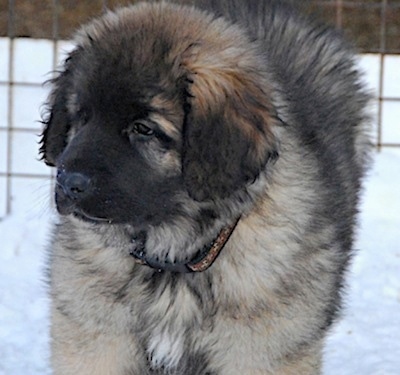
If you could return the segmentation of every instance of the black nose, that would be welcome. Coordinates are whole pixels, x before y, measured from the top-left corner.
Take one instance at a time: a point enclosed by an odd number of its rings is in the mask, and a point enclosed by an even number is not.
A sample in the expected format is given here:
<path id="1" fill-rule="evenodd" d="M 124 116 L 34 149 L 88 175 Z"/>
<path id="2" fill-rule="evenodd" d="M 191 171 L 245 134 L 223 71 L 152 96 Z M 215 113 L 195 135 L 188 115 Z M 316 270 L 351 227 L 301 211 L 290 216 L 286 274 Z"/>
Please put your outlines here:
<path id="1" fill-rule="evenodd" d="M 72 199 L 77 200 L 82 199 L 89 193 L 90 185 L 90 178 L 81 173 L 77 173 L 59 172 L 57 176 L 57 183 L 61 188 L 66 196 Z"/>

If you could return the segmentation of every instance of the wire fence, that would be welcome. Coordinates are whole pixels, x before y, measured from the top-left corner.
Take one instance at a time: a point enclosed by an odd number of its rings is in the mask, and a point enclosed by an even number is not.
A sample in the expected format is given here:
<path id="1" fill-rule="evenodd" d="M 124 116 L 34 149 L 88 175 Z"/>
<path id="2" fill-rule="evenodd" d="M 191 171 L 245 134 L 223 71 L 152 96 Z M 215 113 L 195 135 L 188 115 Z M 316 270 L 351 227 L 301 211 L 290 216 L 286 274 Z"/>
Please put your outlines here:
<path id="1" fill-rule="evenodd" d="M 121 0 L 44 0 L 39 2 L 27 0 L 0 0 L 0 218 L 13 211 L 22 210 L 33 197 L 42 195 L 37 193 L 38 187 L 51 178 L 51 172 L 38 161 L 37 144 L 41 127 L 39 110 L 47 95 L 47 89 L 43 87 L 43 81 L 52 77 L 45 73 L 54 71 L 71 45 L 66 41 L 80 24 L 110 8 L 130 4 L 135 1 Z M 374 85 L 376 127 L 375 142 L 378 149 L 385 147 L 400 147 L 400 123 L 394 131 L 388 131 L 388 127 L 396 127 L 396 124 L 389 124 L 385 119 L 387 111 L 396 112 L 400 119 L 400 90 L 388 90 L 386 85 L 391 79 L 385 72 L 393 66 L 400 63 L 400 0 L 378 0 L 346 1 L 342 0 L 292 1 L 298 5 L 306 12 L 313 13 L 327 22 L 341 29 L 354 42 L 361 53 L 368 54 L 366 59 L 373 63 L 376 74 L 372 78 Z M 36 74 L 26 68 L 26 58 L 41 66 Z M 28 144 L 32 144 L 31 148 L 23 149 Z"/>

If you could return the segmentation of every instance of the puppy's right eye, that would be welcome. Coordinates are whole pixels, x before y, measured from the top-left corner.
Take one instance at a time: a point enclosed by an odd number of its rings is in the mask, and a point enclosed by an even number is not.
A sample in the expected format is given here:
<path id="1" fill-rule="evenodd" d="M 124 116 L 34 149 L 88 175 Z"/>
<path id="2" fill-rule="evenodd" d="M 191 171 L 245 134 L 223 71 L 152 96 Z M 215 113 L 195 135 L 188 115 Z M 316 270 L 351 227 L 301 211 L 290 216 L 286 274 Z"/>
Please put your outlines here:
<path id="1" fill-rule="evenodd" d="M 91 117 L 91 115 L 90 111 L 85 108 L 80 108 L 82 109 L 79 109 L 76 115 L 77 118 L 82 125 L 84 125 L 88 123 Z"/>

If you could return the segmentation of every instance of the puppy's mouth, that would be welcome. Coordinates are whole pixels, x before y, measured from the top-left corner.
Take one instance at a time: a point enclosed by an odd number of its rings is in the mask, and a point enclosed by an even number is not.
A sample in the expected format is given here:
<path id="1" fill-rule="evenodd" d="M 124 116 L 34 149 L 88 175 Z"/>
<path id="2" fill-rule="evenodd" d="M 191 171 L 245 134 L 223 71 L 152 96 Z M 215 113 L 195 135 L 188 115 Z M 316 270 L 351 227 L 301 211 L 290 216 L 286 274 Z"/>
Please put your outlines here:
<path id="1" fill-rule="evenodd" d="M 92 215 L 84 209 L 80 207 L 80 203 L 78 199 L 75 199 L 67 196 L 67 195 L 58 183 L 55 190 L 55 200 L 58 213 L 63 216 L 72 215 L 76 218 L 83 221 L 95 224 L 110 224 L 114 221 L 110 218 L 94 215 Z"/>
<path id="2" fill-rule="evenodd" d="M 112 219 L 99 217 L 93 216 L 87 213 L 80 209 L 77 208 L 73 210 L 72 215 L 76 218 L 80 220 L 88 222 L 94 224 L 112 224 L 113 220 Z"/>

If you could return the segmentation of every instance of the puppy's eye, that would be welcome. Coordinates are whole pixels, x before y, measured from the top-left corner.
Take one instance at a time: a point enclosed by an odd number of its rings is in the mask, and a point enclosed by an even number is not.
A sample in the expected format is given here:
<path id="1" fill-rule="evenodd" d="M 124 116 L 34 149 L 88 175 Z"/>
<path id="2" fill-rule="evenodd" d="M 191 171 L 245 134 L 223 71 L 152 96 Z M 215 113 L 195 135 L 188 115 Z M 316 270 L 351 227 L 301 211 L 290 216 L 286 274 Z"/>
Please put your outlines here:
<path id="1" fill-rule="evenodd" d="M 135 141 L 136 140 L 150 140 L 155 134 L 155 132 L 151 125 L 152 124 L 147 121 L 143 120 L 137 120 L 132 123 L 124 132 L 128 137 L 131 143 Z"/>
<path id="2" fill-rule="evenodd" d="M 84 108 L 80 108 L 77 113 L 76 116 L 78 121 L 80 121 L 83 125 L 88 123 L 91 117 L 91 113 L 88 109 Z"/>
<path id="3" fill-rule="evenodd" d="M 133 123 L 130 129 L 130 132 L 134 132 L 133 133 L 145 136 L 150 136 L 154 135 L 154 130 L 142 121 L 137 121 Z"/>

